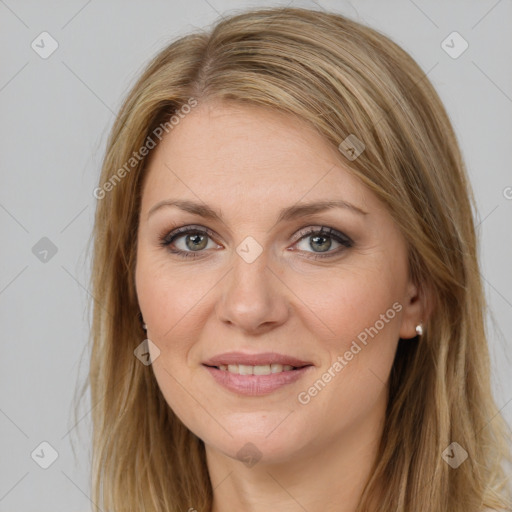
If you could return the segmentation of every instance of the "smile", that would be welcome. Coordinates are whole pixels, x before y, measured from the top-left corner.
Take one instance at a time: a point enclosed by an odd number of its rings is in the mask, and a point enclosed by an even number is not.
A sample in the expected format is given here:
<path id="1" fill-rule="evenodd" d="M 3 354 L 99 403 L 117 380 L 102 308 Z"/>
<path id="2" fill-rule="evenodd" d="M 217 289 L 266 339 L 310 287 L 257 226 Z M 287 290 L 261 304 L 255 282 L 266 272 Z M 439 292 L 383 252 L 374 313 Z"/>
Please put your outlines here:
<path id="1" fill-rule="evenodd" d="M 292 384 L 299 380 L 315 366 L 309 365 L 301 367 L 294 367 L 290 365 L 272 364 L 270 365 L 259 365 L 255 366 L 241 365 L 227 365 L 211 366 L 203 365 L 215 382 L 225 389 L 236 394 L 246 396 L 260 396 L 269 394 Z"/>
<path id="2" fill-rule="evenodd" d="M 273 364 L 261 365 L 232 365 L 234 364 L 226 365 L 222 364 L 216 367 L 221 370 L 229 372 L 234 374 L 245 375 L 268 375 L 276 373 L 280 373 L 284 371 L 290 371 L 295 370 L 298 368 L 290 365 L 285 365 L 274 363 Z"/>

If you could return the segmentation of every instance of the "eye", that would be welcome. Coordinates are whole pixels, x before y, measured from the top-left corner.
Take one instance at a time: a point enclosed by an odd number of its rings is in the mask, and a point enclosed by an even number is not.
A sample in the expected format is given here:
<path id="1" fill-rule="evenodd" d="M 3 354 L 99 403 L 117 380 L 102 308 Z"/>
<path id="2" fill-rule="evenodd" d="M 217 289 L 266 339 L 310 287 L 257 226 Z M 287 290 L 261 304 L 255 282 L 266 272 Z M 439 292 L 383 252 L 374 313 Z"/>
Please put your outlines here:
<path id="1" fill-rule="evenodd" d="M 198 257 L 199 255 L 194 253 L 202 252 L 203 249 L 211 248 L 213 247 L 208 247 L 208 243 L 214 235 L 213 232 L 206 228 L 199 226 L 186 226 L 176 229 L 171 232 L 160 237 L 159 241 L 160 245 L 167 248 L 171 253 L 176 254 L 182 257 Z M 177 244 L 177 248 L 173 247 Z"/>
<path id="2" fill-rule="evenodd" d="M 301 237 L 298 241 L 298 245 L 299 249 L 308 252 L 309 248 L 313 250 L 314 255 L 305 257 L 316 259 L 332 257 L 336 256 L 348 248 L 353 247 L 353 242 L 349 237 L 333 228 L 323 226 L 319 228 L 309 228 L 305 231 L 300 232 Z M 333 245 L 333 241 L 340 246 L 334 250 L 330 250 Z M 300 246 L 301 242 L 303 245 L 302 249 Z"/>
<path id="3" fill-rule="evenodd" d="M 218 244 L 213 243 L 212 239 L 216 235 L 210 230 L 201 226 L 185 226 L 176 229 L 168 233 L 163 233 L 159 238 L 159 243 L 173 254 L 183 257 L 200 257 L 204 249 L 221 248 Z M 299 232 L 299 237 L 295 245 L 303 244 L 302 249 L 299 245 L 299 250 L 308 253 L 310 248 L 314 254 L 310 256 L 306 256 L 307 258 L 318 259 L 333 257 L 345 250 L 353 246 L 353 242 L 349 237 L 333 228 L 322 226 L 323 227 L 308 228 Z M 331 251 L 333 245 L 333 241 L 340 246 Z M 209 246 L 210 241 L 213 247 Z M 297 249 L 290 249 L 294 251 Z"/>

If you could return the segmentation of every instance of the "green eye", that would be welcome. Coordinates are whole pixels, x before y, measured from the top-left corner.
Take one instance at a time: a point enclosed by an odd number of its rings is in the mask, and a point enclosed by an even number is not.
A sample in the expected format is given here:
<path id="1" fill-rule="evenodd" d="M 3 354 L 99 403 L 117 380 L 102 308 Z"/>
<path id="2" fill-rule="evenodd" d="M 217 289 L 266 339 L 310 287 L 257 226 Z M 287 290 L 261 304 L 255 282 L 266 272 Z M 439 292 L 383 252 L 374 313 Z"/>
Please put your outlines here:
<path id="1" fill-rule="evenodd" d="M 185 226 L 176 229 L 160 237 L 160 245 L 167 248 L 171 253 L 181 257 L 199 257 L 208 248 L 208 244 L 214 236 L 214 233 L 209 229 L 199 226 Z M 302 252 L 313 252 L 314 256 L 306 256 L 309 258 L 318 259 L 332 257 L 353 246 L 353 241 L 347 236 L 333 228 L 323 227 L 309 228 L 299 233 L 301 235 L 299 239 L 295 244 L 303 241 L 309 239 L 308 249 L 298 249 Z M 175 247 L 176 241 L 180 241 L 180 238 L 184 240 L 184 247 L 180 248 Z M 331 251 L 333 241 L 341 246 Z"/>

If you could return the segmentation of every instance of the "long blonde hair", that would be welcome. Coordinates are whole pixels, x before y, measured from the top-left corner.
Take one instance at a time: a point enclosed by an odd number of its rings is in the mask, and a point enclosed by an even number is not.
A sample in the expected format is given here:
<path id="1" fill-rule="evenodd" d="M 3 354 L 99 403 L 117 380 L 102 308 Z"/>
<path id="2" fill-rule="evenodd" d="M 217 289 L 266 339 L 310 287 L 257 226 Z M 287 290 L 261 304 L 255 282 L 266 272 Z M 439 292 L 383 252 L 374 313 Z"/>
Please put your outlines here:
<path id="1" fill-rule="evenodd" d="M 178 39 L 155 56 L 126 97 L 110 135 L 96 194 L 98 198 L 93 237 L 91 292 L 94 297 L 89 381 L 91 391 L 93 431 L 93 501 L 106 512 L 211 510 L 213 492 L 206 465 L 204 443 L 183 425 L 166 403 L 150 368 L 134 357 L 134 350 L 145 337 L 140 322 L 134 275 L 141 188 L 147 157 L 130 161 L 160 125 L 171 131 L 170 116 L 184 117 L 184 105 L 216 99 L 229 100 L 279 110 L 305 120 L 336 148 L 351 134 L 366 145 L 358 159 L 350 160 L 340 151 L 340 160 L 385 203 L 408 242 L 410 269 L 419 286 L 431 289 L 435 307 L 420 340 L 399 343 L 389 383 L 389 400 L 381 446 L 357 511 L 368 511 L 376 498 L 381 512 L 471 512 L 512 506 L 503 466 L 510 457 L 506 426 L 493 401 L 485 323 L 486 306 L 480 277 L 474 221 L 476 208 L 457 140 L 444 107 L 425 74 L 406 52 L 380 33 L 337 14 L 294 8 L 272 8 L 244 12 L 224 19 L 207 32 L 201 31 Z M 465 449 L 469 457 L 455 470 L 441 456 L 454 440 Z"/>

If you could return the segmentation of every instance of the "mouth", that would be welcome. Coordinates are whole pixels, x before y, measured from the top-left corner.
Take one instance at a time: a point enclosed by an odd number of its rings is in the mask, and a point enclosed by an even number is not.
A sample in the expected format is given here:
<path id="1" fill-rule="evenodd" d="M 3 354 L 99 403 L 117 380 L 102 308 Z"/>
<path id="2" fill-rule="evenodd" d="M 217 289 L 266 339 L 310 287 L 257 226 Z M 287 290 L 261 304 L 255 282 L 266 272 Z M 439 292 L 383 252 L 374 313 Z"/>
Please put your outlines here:
<path id="1" fill-rule="evenodd" d="M 224 388 L 239 395 L 254 396 L 265 395 L 297 381 L 314 368 L 314 364 L 289 356 L 274 353 L 250 355 L 239 353 L 227 353 L 215 357 L 201 364 L 219 385 Z"/>
<path id="2" fill-rule="evenodd" d="M 298 370 L 312 365 L 294 366 L 286 364 L 271 363 L 273 364 L 259 365 L 227 364 L 220 364 L 216 366 L 205 365 L 205 366 L 229 373 L 240 375 L 268 375 L 285 372 Z"/>
<path id="3" fill-rule="evenodd" d="M 273 373 L 278 371 L 282 371 L 282 367 L 287 367 L 288 370 L 295 368 L 300 368 L 314 364 L 312 362 L 287 355 L 272 352 L 256 354 L 248 354 L 241 352 L 228 352 L 213 357 L 203 362 L 204 365 L 228 371 L 234 371 L 236 367 L 242 367 L 242 371 L 248 367 L 257 369 L 257 371 L 266 371 L 267 367 L 271 370 L 267 373 Z"/>

